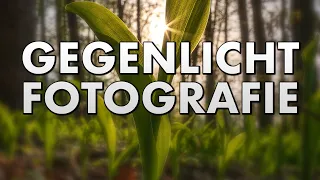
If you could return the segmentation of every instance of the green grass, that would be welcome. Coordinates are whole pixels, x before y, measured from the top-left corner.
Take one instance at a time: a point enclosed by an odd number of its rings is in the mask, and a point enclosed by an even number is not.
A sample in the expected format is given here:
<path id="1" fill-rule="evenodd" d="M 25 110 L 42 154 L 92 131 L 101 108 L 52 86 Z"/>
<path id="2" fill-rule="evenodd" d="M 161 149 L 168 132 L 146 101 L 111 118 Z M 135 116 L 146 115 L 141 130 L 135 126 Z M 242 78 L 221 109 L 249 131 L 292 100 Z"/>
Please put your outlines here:
<path id="1" fill-rule="evenodd" d="M 319 173 L 320 161 L 319 155 L 320 150 L 317 125 L 313 123 L 312 136 L 308 136 L 313 148 L 305 158 L 310 158 L 309 161 L 302 161 L 301 156 L 306 151 L 303 146 L 305 137 L 301 136 L 300 132 L 292 129 L 282 132 L 282 125 L 275 125 L 267 130 L 261 131 L 255 126 L 246 129 L 236 126 L 226 131 L 223 124 L 223 119 L 218 120 L 216 128 L 210 123 L 201 125 L 199 117 L 193 116 L 187 121 L 182 124 L 180 116 L 173 116 L 172 133 L 172 139 L 170 143 L 170 151 L 166 165 L 166 169 L 171 169 L 174 179 L 181 179 L 185 168 L 190 165 L 196 168 L 207 167 L 213 171 L 217 172 L 214 177 L 222 179 L 232 174 L 234 166 L 240 168 L 247 178 L 254 177 L 258 178 L 269 177 L 276 177 L 280 174 L 287 176 L 291 175 L 295 177 L 300 174 L 304 178 L 303 166 L 308 163 L 310 178 Z M 120 167 L 126 163 L 139 165 L 142 161 L 138 153 L 138 136 L 135 127 L 130 118 L 112 117 L 115 123 L 117 137 L 115 157 L 110 156 L 108 144 L 103 126 L 96 117 L 88 117 L 82 120 L 71 115 L 62 118 L 52 114 L 43 113 L 42 115 L 25 117 L 19 116 L 19 112 L 11 112 L 2 106 L 6 113 L 2 113 L 10 118 L 0 118 L 0 123 L 12 128 L 4 128 L 0 138 L 1 151 L 10 159 L 14 159 L 22 154 L 27 154 L 31 151 L 43 151 L 43 157 L 37 157 L 46 161 L 42 164 L 50 170 L 57 168 L 53 162 L 57 159 L 56 155 L 62 153 L 66 154 L 74 150 L 78 151 L 79 165 L 82 179 L 86 179 L 91 167 L 97 163 L 90 158 L 92 153 L 103 148 L 107 156 L 100 158 L 107 160 L 100 162 L 106 165 L 105 174 L 110 178 L 117 176 Z M 256 120 L 251 119 L 254 125 Z M 72 156 L 67 161 L 72 161 Z M 11 133 L 16 131 L 20 133 Z"/>

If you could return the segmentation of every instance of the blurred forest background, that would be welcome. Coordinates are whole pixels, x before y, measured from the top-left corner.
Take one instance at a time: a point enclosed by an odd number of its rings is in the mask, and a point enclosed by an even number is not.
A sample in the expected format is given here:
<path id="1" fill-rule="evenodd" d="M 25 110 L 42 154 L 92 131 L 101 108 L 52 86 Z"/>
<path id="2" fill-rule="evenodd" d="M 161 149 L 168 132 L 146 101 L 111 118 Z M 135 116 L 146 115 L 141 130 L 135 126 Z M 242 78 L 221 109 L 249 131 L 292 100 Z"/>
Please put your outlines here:
<path id="1" fill-rule="evenodd" d="M 204 108 L 209 105 L 215 86 L 215 82 L 222 81 L 230 82 L 239 106 L 241 101 L 241 81 L 275 81 L 278 88 L 278 81 L 299 81 L 299 115 L 264 115 L 264 107 L 256 105 L 253 115 L 231 115 L 224 110 L 215 115 L 180 115 L 176 107 L 170 114 L 173 126 L 172 145 L 163 177 L 164 180 L 173 179 L 255 179 L 299 179 L 303 180 L 320 179 L 320 93 L 319 89 L 320 69 L 318 44 L 316 36 L 320 29 L 320 0 L 212 0 L 209 21 L 202 41 L 211 41 L 214 45 L 214 52 L 223 43 L 227 41 L 256 42 L 256 53 L 264 53 L 264 42 L 269 41 L 300 41 L 302 50 L 295 53 L 295 75 L 283 75 L 283 52 L 277 52 L 277 75 L 265 77 L 263 64 L 258 66 L 258 76 L 251 76 L 244 74 L 237 76 L 229 76 L 222 73 L 215 66 L 213 75 L 176 75 L 173 82 L 177 96 L 179 92 L 178 81 L 199 81 L 205 88 L 205 96 L 202 101 Z M 15 179 L 28 179 L 32 180 L 45 179 L 108 179 L 108 171 L 106 153 L 105 134 L 95 116 L 91 116 L 78 112 L 73 115 L 58 117 L 50 113 L 42 103 L 35 106 L 34 115 L 26 116 L 21 113 L 23 98 L 23 81 L 42 81 L 46 87 L 57 80 L 104 81 L 106 85 L 118 80 L 115 72 L 102 76 L 95 76 L 82 69 L 78 76 L 58 75 L 58 66 L 55 71 L 45 76 L 34 76 L 24 69 L 21 57 L 24 47 L 31 42 L 39 40 L 48 42 L 55 47 L 57 55 L 60 41 L 79 41 L 82 48 L 97 39 L 84 21 L 74 14 L 67 13 L 63 7 L 74 0 L 1 0 L 0 5 L 0 40 L 1 59 L 0 64 L 0 100 L 2 104 L 0 110 L 0 180 Z M 119 16 L 135 34 L 140 41 L 153 41 L 161 47 L 163 34 L 167 29 L 165 21 L 165 0 L 96 0 L 96 2 L 105 6 Z M 136 133 L 130 115 L 124 117 L 114 116 L 118 135 L 117 148 L 121 156 L 114 179 L 120 180 L 139 179 L 141 170 Z M 201 42 L 192 55 L 192 64 L 201 66 Z M 244 60 L 245 52 L 241 56 L 235 53 L 228 56 L 229 63 L 233 64 Z M 122 92 L 115 97 L 119 104 L 125 104 L 126 100 Z M 259 94 L 263 105 L 264 93 L 262 89 Z M 62 93 L 59 97 L 63 101 L 66 97 Z M 79 107 L 86 107 L 85 101 Z M 97 63 L 98 54 L 94 56 Z M 182 125 L 186 130 L 180 131 Z"/>

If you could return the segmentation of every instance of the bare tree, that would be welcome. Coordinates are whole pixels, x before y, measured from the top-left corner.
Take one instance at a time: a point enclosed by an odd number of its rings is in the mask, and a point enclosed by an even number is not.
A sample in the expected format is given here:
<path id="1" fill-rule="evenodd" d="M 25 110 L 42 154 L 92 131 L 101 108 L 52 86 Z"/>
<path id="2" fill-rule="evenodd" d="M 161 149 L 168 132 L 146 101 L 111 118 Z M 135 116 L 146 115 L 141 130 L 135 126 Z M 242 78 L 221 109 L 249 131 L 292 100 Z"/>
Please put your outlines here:
<path id="1" fill-rule="evenodd" d="M 17 0 L 11 1 L 5 0 L 0 2 L 0 19 L 2 23 L 0 30 L 0 38 L 2 42 L 0 45 L 1 58 L 0 65 L 1 69 L 0 82 L 1 86 L 0 95 L 0 101 L 5 104 L 14 109 L 18 109 L 22 108 L 23 104 L 23 82 L 28 81 L 34 81 L 34 76 L 26 71 L 21 61 L 21 55 L 25 47 L 35 39 L 35 34 L 36 18 L 34 12 L 36 12 L 36 4 L 35 0 Z"/>
<path id="2" fill-rule="evenodd" d="M 241 43 L 244 44 L 249 41 L 249 36 L 248 19 L 246 1 L 247 0 L 237 0 L 238 4 L 238 11 L 240 27 L 241 39 Z M 242 69 L 243 75 L 242 73 L 243 81 L 250 81 L 250 77 L 245 73 L 246 61 L 245 47 L 243 44 L 242 49 Z"/>
<path id="3" fill-rule="evenodd" d="M 125 3 L 121 0 L 117 0 L 117 2 L 118 14 L 119 18 L 123 20 L 124 14 L 124 9 Z"/>
<path id="4" fill-rule="evenodd" d="M 225 42 L 229 41 L 228 40 L 228 30 L 229 14 L 229 2 L 230 4 L 229 0 L 225 0 L 224 18 L 224 32 Z M 223 114 L 227 130 L 228 128 L 229 130 L 229 115 L 227 111 L 228 110 L 224 110 L 224 113 Z M 228 80 L 228 77 L 226 73 L 224 73 L 224 79 L 227 83 Z M 228 59 L 226 56 L 226 60 L 228 63 Z"/>
<path id="5" fill-rule="evenodd" d="M 141 0 L 137 0 L 137 37 L 140 42 L 141 42 L 142 39 L 141 34 Z"/>
<path id="6" fill-rule="evenodd" d="M 198 58 L 199 46 L 196 46 L 196 47 L 192 53 L 192 66 L 196 66 L 198 62 Z M 196 76 L 197 78 L 196 74 L 193 74 L 191 77 L 191 81 L 194 82 L 196 82 Z"/>
<path id="7" fill-rule="evenodd" d="M 207 75 L 206 78 L 206 107 L 208 107 L 212 98 L 214 91 L 215 82 L 214 79 L 214 70 L 211 75 Z M 212 12 L 210 12 L 209 18 L 207 26 L 205 33 L 205 40 L 208 41 L 212 42 L 213 40 L 213 24 L 215 24 L 215 21 L 212 22 Z M 211 115 L 207 114 L 209 115 L 206 115 L 206 122 L 214 121 L 215 116 L 210 114 Z M 215 7 L 217 7 L 219 0 L 217 0 L 215 4 Z M 215 14 L 216 17 L 216 12 Z M 214 10 L 216 11 L 216 9 Z"/>
<path id="8" fill-rule="evenodd" d="M 292 8 L 291 12 L 292 19 L 292 31 L 293 41 L 297 41 L 300 42 L 300 49 L 304 49 L 312 39 L 314 35 L 314 22 L 316 22 L 316 19 L 314 15 L 313 6 L 313 0 L 292 0 Z M 294 63 L 295 80 L 299 82 L 298 103 L 298 107 L 304 107 L 306 102 L 306 97 L 304 97 L 304 89 L 302 86 L 303 82 L 303 78 L 302 74 L 304 69 L 304 65 L 302 60 L 301 51 L 297 51 L 295 55 L 295 65 Z M 299 116 L 294 116 L 294 125 L 297 129 L 300 123 Z M 315 85 L 314 89 L 316 89 L 316 81 Z"/>
<path id="9" fill-rule="evenodd" d="M 280 23 L 281 34 L 282 38 L 281 36 L 282 41 L 288 41 L 288 36 L 286 30 L 286 17 L 287 13 L 286 6 L 286 0 L 281 0 L 281 6 Z M 284 60 L 281 60 L 280 63 L 280 80 L 283 81 L 284 79 Z M 282 59 L 284 59 L 284 52 L 282 55 Z"/>
<path id="10" fill-rule="evenodd" d="M 197 45 L 192 53 L 192 58 L 191 56 L 192 62 L 192 66 L 197 66 L 198 62 L 198 61 L 199 45 Z M 196 74 L 192 74 L 191 77 L 191 82 L 197 82 L 197 76 Z M 189 114 L 189 117 L 193 116 L 194 112 L 192 111 L 193 112 Z M 193 123 L 190 125 L 192 126 L 195 124 Z"/>
<path id="11" fill-rule="evenodd" d="M 265 53 L 265 46 L 266 38 L 264 24 L 264 20 L 262 16 L 262 1 L 260 0 L 251 0 L 252 6 L 253 15 L 253 19 L 254 35 L 256 43 L 256 52 L 259 53 Z M 271 121 L 272 116 L 264 113 L 265 107 L 265 91 L 264 82 L 268 81 L 270 78 L 266 74 L 264 71 L 266 66 L 265 63 L 259 63 L 257 67 L 257 78 L 261 83 L 261 88 L 260 93 L 259 91 L 261 101 L 258 107 L 258 114 L 259 124 L 261 128 L 265 128 L 271 124 L 272 120 Z"/>
<path id="12" fill-rule="evenodd" d="M 292 0 L 292 10 L 293 14 L 291 15 L 293 18 L 292 22 L 293 38 L 294 41 L 300 41 L 300 47 L 302 50 L 306 48 L 313 38 L 315 29 L 314 24 L 316 20 L 313 9 L 314 1 L 312 0 Z M 294 116 L 294 124 L 297 130 L 301 124 L 302 138 L 302 156 L 301 160 L 303 165 L 302 167 L 301 178 L 307 180 L 312 180 L 312 173 L 313 169 L 310 161 L 312 157 L 310 153 L 314 147 L 311 141 L 310 127 L 312 118 L 310 118 L 310 113 L 304 113 L 304 116 Z M 307 103 L 310 99 L 312 94 L 316 91 L 316 87 L 317 82 L 313 82 L 313 87 L 302 87 L 307 84 L 303 76 L 304 72 L 312 73 L 305 66 L 303 62 L 301 53 L 302 51 L 298 51 L 295 55 L 295 62 L 294 66 L 295 74 L 295 79 L 299 84 L 299 89 L 298 96 L 299 98 L 298 103 L 298 107 L 305 109 Z M 308 79 L 308 81 L 316 81 L 316 79 Z"/>
<path id="13" fill-rule="evenodd" d="M 281 31 L 281 37 L 282 41 L 288 41 L 289 37 L 288 39 L 286 24 L 287 11 L 286 4 L 286 0 L 281 0 L 281 10 L 280 15 L 279 24 Z M 282 52 L 281 57 L 279 64 L 280 69 L 279 70 L 280 74 L 279 77 L 280 81 L 285 81 L 284 70 L 284 52 Z M 282 124 L 282 130 L 286 130 L 287 128 L 288 123 L 287 122 L 287 116 L 283 115 L 281 116 Z"/>
<path id="14" fill-rule="evenodd" d="M 118 15 L 121 20 L 124 21 L 124 12 L 125 6 L 127 1 L 119 0 L 117 0 Z M 122 105 L 125 105 L 127 101 L 126 98 L 126 93 L 123 91 L 121 91 L 120 96 L 120 100 Z"/>
<path id="15" fill-rule="evenodd" d="M 57 47 L 59 47 L 62 40 L 65 40 L 65 29 L 64 24 L 65 18 L 65 14 L 63 10 L 64 6 L 63 0 L 56 0 L 56 35 Z M 61 74 L 59 74 L 59 80 L 62 80 L 63 78 Z"/>
<path id="16" fill-rule="evenodd" d="M 69 35 L 69 39 L 70 41 L 79 42 L 80 38 L 79 37 L 79 32 L 77 19 L 76 14 L 72 13 L 67 13 L 68 21 Z M 75 77 L 80 81 L 82 81 L 84 78 L 84 74 L 82 66 L 80 62 L 78 60 L 79 74 Z M 74 0 L 66 0 L 67 5 L 68 4 L 74 2 Z M 79 52 L 77 50 L 77 52 L 79 55 L 80 56 Z M 74 53 L 76 53 L 75 51 Z M 80 50 L 80 47 L 79 48 Z"/>
<path id="17" fill-rule="evenodd" d="M 40 23 L 41 39 L 42 41 L 46 41 L 46 37 L 45 34 L 46 30 L 45 21 L 45 2 L 47 1 L 43 0 L 40 0 L 39 3 L 39 11 Z"/>

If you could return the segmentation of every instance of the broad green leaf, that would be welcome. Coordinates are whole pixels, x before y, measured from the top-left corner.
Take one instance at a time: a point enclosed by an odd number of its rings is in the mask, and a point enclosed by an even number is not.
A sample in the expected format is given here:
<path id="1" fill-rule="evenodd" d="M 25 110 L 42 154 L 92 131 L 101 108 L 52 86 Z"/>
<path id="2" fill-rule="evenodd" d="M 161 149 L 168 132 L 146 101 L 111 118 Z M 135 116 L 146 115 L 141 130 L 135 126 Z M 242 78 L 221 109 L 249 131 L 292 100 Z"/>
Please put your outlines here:
<path id="1" fill-rule="evenodd" d="M 244 144 L 246 135 L 244 134 L 246 133 L 242 133 L 240 134 L 235 137 L 228 143 L 225 155 L 224 161 L 227 162 L 228 162 L 240 147 Z"/>
<path id="2" fill-rule="evenodd" d="M 171 126 L 168 115 L 167 114 L 161 116 L 159 127 L 156 144 L 158 160 L 157 173 L 157 179 L 160 179 L 168 154 L 169 154 L 171 137 Z"/>
<path id="3" fill-rule="evenodd" d="M 163 169 L 164 163 L 169 149 L 170 141 L 170 123 L 168 118 L 161 118 L 161 120 L 157 117 L 151 114 L 146 110 L 141 102 L 139 102 L 138 106 L 134 112 L 133 115 L 137 131 L 140 147 L 143 170 L 144 179 L 151 180 L 159 179 L 161 173 L 159 169 Z M 123 22 L 114 14 L 109 10 L 102 6 L 91 2 L 77 2 L 66 5 L 66 10 L 77 14 L 84 19 L 100 40 L 109 43 L 114 49 L 113 53 L 119 59 L 119 47 L 120 42 L 138 42 L 137 38 L 131 33 Z M 119 74 L 119 60 L 116 60 L 116 70 L 118 73 L 120 80 L 129 82 L 137 88 L 140 98 L 142 96 L 143 91 L 147 85 L 154 81 L 154 77 L 140 73 L 134 76 Z M 141 43 L 138 53 L 140 58 L 138 63 L 136 65 L 141 73 L 143 71 L 142 62 L 143 64 Z"/>
<path id="4" fill-rule="evenodd" d="M 163 53 L 165 54 L 166 49 L 165 42 L 172 41 L 176 42 L 176 50 L 177 48 L 176 56 L 177 58 L 176 67 L 180 67 L 180 53 L 181 55 L 180 44 L 182 42 L 190 42 L 191 53 L 195 48 L 199 42 L 205 30 L 208 20 L 210 12 L 210 8 L 211 0 L 166 0 L 166 21 L 168 29 L 165 33 L 163 44 Z M 166 75 L 162 69 L 159 73 L 158 80 L 165 81 L 171 83 L 173 75 Z"/>
<path id="5" fill-rule="evenodd" d="M 111 113 L 106 109 L 103 98 L 100 96 L 98 96 L 97 100 L 98 108 L 97 116 L 98 114 L 98 122 L 99 122 L 102 129 L 103 134 L 106 142 L 108 157 L 109 168 L 110 168 L 109 173 L 110 177 L 113 177 L 114 173 L 115 173 L 113 167 L 112 169 L 115 160 L 116 148 L 116 129 Z"/>

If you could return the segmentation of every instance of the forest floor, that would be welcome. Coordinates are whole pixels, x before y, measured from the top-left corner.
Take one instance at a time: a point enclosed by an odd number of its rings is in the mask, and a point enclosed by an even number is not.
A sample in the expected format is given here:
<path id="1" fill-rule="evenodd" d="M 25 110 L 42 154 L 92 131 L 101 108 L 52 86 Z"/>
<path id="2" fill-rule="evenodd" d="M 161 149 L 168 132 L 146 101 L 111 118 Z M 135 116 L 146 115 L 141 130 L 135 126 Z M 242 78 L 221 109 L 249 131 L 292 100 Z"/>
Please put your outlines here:
<path id="1" fill-rule="evenodd" d="M 50 169 L 46 168 L 44 160 L 44 153 L 36 150 L 32 150 L 32 153 L 18 155 L 13 158 L 9 158 L 5 154 L 0 154 L 0 180 L 80 180 L 84 179 L 91 180 L 108 180 L 106 162 L 104 157 L 105 153 L 103 152 L 96 152 L 91 155 L 90 161 L 95 163 L 89 163 L 85 172 L 80 166 L 79 157 L 75 156 L 73 157 L 69 156 L 65 153 L 56 154 L 55 158 Z M 227 169 L 225 180 L 276 180 L 274 179 L 285 180 L 298 179 L 299 175 L 299 172 L 297 168 L 292 168 L 286 167 L 277 175 L 266 177 L 261 177 L 257 176 L 257 172 L 249 172 L 244 167 L 239 164 L 235 164 Z M 201 167 L 193 165 L 183 165 L 181 168 L 180 179 L 185 180 L 214 180 L 217 173 L 216 168 L 212 167 Z M 141 179 L 140 167 L 135 167 L 128 163 L 121 166 L 118 171 L 118 175 L 115 178 L 115 180 L 136 180 Z M 167 166 L 162 180 L 173 180 L 171 174 L 171 169 Z M 316 174 L 313 179 L 320 179 L 320 173 Z"/>

